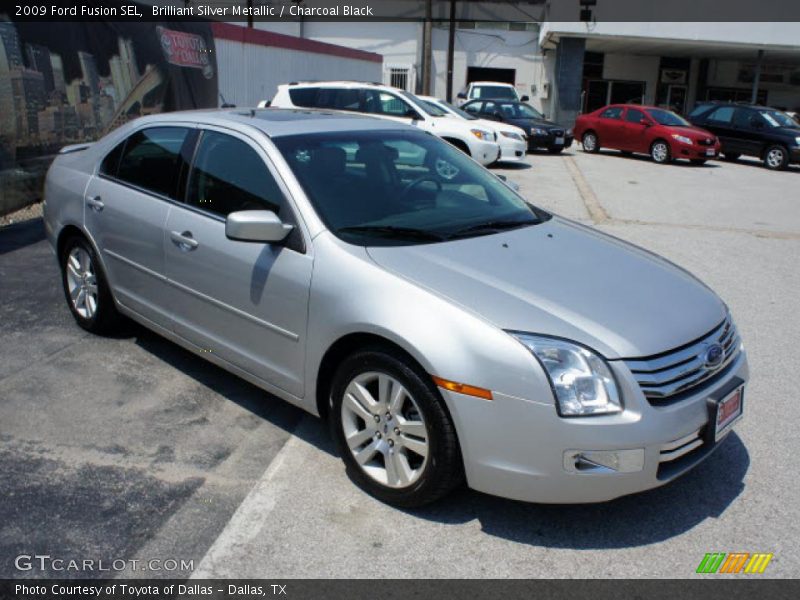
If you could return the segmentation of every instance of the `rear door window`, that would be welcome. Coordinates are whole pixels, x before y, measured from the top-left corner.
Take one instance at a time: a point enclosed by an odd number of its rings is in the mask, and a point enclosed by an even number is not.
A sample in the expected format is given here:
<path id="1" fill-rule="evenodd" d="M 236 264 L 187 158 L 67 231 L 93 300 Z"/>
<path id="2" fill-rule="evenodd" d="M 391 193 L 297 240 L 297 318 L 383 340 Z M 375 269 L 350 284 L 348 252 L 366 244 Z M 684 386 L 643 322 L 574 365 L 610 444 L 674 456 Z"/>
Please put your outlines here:
<path id="1" fill-rule="evenodd" d="M 602 118 L 611 119 L 620 119 L 623 111 L 622 107 L 610 107 L 600 113 L 602 114 L 598 115 Z"/>
<path id="2" fill-rule="evenodd" d="M 289 95 L 292 102 L 295 106 L 312 108 L 317 106 L 317 99 L 319 88 L 315 87 L 304 87 L 302 88 L 293 88 L 289 90 Z"/>
<path id="3" fill-rule="evenodd" d="M 731 106 L 722 106 L 715 109 L 708 115 L 707 120 L 719 124 L 730 124 L 733 118 L 735 107 Z"/>
<path id="4" fill-rule="evenodd" d="M 153 127 L 136 132 L 128 138 L 116 174 L 117 179 L 144 189 L 177 200 L 182 168 L 186 164 L 181 152 L 190 130 L 182 127 Z"/>

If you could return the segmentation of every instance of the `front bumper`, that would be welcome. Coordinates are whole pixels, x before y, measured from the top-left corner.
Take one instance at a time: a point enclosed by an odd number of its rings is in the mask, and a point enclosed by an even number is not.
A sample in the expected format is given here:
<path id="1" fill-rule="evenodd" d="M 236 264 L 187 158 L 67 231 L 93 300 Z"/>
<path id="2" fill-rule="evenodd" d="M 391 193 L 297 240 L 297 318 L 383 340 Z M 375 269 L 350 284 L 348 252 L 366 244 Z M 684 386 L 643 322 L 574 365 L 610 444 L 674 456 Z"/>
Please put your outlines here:
<path id="1" fill-rule="evenodd" d="M 484 166 L 494 163 L 498 158 L 500 150 L 497 142 L 483 141 L 476 138 L 474 141 L 470 140 L 469 146 L 471 157 Z"/>
<path id="2" fill-rule="evenodd" d="M 696 144 L 685 144 L 678 142 L 673 142 L 671 150 L 673 158 L 682 158 L 692 160 L 706 160 L 718 158 L 721 150 L 721 146 L 718 140 L 715 145 L 711 146 Z"/>
<path id="3" fill-rule="evenodd" d="M 568 148 L 572 145 L 573 139 L 573 135 L 564 135 L 564 144 L 556 144 L 557 137 L 551 134 L 546 135 L 532 135 L 528 137 L 528 150 L 531 151 L 540 148 L 562 147 Z"/>
<path id="4" fill-rule="evenodd" d="M 792 147 L 789 147 L 789 157 L 790 163 L 800 163 L 800 146 L 796 146 Z"/>
<path id="5" fill-rule="evenodd" d="M 517 162 L 525 160 L 527 148 L 527 142 L 524 140 L 515 140 L 511 138 L 501 137 L 498 140 L 500 147 L 500 155 L 498 160 L 504 162 Z"/>
<path id="6" fill-rule="evenodd" d="M 705 441 L 697 448 L 694 439 L 703 432 L 709 421 L 707 398 L 727 392 L 727 388 L 748 380 L 747 356 L 742 350 L 723 377 L 706 387 L 700 386 L 697 392 L 671 405 L 655 407 L 649 404 L 625 365 L 618 361 L 610 361 L 625 400 L 625 409 L 621 414 L 597 417 L 560 418 L 551 402 L 538 402 L 495 393 L 493 402 L 442 390 L 458 429 L 469 487 L 478 491 L 523 501 L 542 503 L 583 503 L 602 502 L 660 486 L 680 476 L 707 458 L 729 435 L 717 442 Z M 575 450 L 640 450 L 644 453 L 641 467 L 631 472 L 604 472 L 567 470 L 564 456 Z M 692 447 L 689 451 L 675 459 L 676 449 Z"/>

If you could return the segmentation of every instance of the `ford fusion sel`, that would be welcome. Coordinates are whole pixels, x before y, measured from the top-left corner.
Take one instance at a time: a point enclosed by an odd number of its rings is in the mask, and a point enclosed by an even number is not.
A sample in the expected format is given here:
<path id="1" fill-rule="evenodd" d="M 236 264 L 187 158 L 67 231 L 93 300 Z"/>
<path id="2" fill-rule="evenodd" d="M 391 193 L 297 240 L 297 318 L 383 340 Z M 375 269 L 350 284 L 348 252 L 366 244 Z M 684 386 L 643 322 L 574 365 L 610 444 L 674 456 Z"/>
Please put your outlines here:
<path id="1" fill-rule="evenodd" d="M 434 501 L 464 482 L 476 490 L 527 501 L 551 503 L 598 502 L 659 486 L 685 473 L 719 446 L 742 415 L 748 367 L 740 336 L 725 303 L 688 272 L 646 251 L 538 208 L 452 145 L 409 125 L 340 112 L 268 109 L 158 114 L 131 121 L 97 142 L 64 148 L 49 169 L 45 189 L 45 230 L 58 258 L 66 301 L 78 325 L 95 334 L 112 332 L 123 314 L 280 398 L 326 419 L 351 477 L 371 495 L 397 506 L 415 506 Z"/>

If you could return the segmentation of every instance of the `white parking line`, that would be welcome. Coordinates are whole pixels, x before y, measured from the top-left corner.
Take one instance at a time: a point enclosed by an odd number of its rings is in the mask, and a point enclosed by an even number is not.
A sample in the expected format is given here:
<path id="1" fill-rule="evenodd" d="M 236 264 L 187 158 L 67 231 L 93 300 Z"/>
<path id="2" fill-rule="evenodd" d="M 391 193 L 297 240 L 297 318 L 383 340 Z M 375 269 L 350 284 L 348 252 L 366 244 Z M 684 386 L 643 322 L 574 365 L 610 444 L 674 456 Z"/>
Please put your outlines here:
<path id="1" fill-rule="evenodd" d="M 240 548 L 255 537 L 261 530 L 276 506 L 278 498 L 292 482 L 292 473 L 297 473 L 302 461 L 302 448 L 311 445 L 293 433 L 265 471 L 248 495 L 244 499 L 223 530 L 207 551 L 190 578 L 199 579 L 224 577 L 220 571 L 230 569 L 232 559 Z M 299 429 L 313 424 L 313 417 L 305 415 L 296 428 Z"/>

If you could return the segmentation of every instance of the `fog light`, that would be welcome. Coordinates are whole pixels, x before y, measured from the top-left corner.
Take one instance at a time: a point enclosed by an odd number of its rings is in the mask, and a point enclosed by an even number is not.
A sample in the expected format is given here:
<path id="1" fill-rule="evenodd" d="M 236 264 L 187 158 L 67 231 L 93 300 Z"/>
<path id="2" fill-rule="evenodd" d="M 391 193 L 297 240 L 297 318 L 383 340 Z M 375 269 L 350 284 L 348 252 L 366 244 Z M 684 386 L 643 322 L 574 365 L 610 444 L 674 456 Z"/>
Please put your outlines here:
<path id="1" fill-rule="evenodd" d="M 644 449 L 630 449 L 628 450 L 608 450 L 598 451 L 576 450 L 567 450 L 564 454 L 564 469 L 569 472 L 578 473 L 627 473 L 641 471 L 644 466 Z"/>

